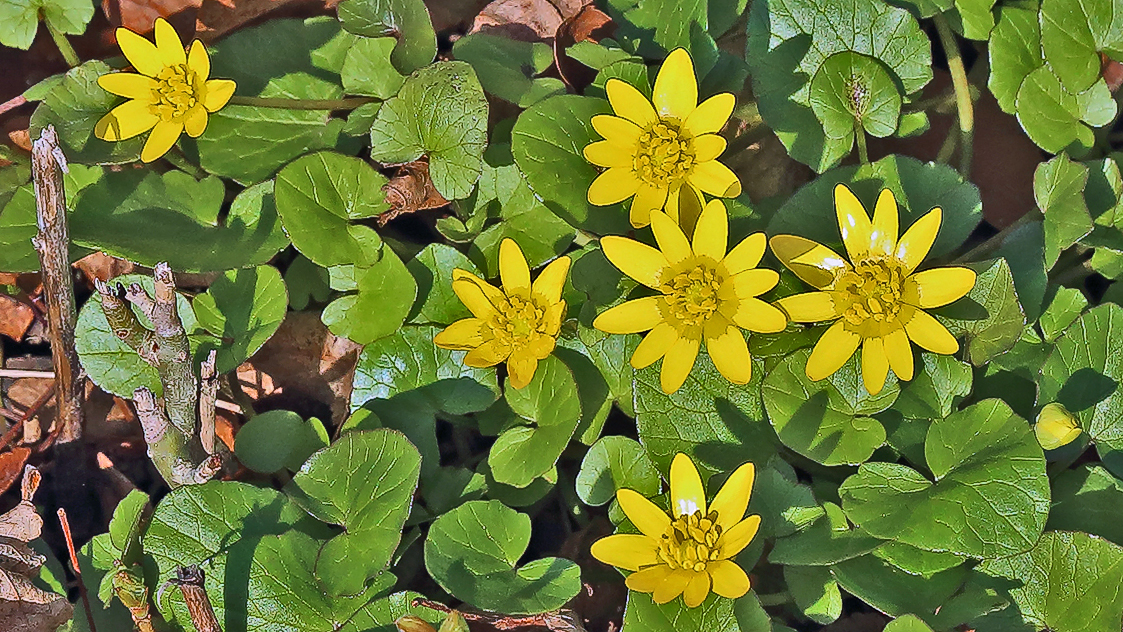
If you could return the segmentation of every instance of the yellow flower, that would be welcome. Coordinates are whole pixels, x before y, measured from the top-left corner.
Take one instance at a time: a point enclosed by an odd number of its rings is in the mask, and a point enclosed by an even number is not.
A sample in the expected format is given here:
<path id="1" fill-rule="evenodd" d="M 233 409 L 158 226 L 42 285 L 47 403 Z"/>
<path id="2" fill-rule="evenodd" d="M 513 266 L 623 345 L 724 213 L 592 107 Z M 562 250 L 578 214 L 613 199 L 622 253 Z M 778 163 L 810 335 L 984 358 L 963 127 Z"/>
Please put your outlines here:
<path id="1" fill-rule="evenodd" d="M 697 84 L 691 58 L 684 49 L 675 49 L 666 59 L 656 79 L 651 103 L 633 86 L 619 79 L 610 79 L 606 85 L 607 96 L 616 115 L 597 115 L 592 120 L 593 127 L 605 140 L 589 144 L 582 153 L 589 162 L 607 169 L 592 182 L 587 194 L 589 203 L 601 206 L 618 203 L 634 195 L 630 209 L 630 222 L 637 228 L 649 225 L 652 211 L 663 209 L 676 221 L 680 221 L 680 194 L 687 196 L 685 202 L 700 211 L 703 201 L 702 192 L 721 197 L 735 197 L 741 194 L 741 185 L 735 174 L 716 159 L 726 149 L 726 141 L 717 134 L 733 112 L 735 97 L 729 93 L 716 94 L 699 105 Z"/>
<path id="2" fill-rule="evenodd" d="M 651 224 L 659 249 L 620 236 L 605 236 L 600 240 L 605 256 L 625 274 L 661 294 L 632 300 L 607 310 L 596 318 L 593 326 L 607 333 L 626 334 L 650 330 L 631 357 L 632 367 L 643 368 L 662 358 L 661 387 L 668 394 L 680 388 L 693 366 L 703 338 L 716 369 L 731 382 L 744 385 L 751 379 L 751 357 L 741 329 L 765 333 L 782 331 L 788 321 L 780 310 L 756 297 L 774 288 L 780 277 L 774 270 L 756 269 L 767 246 L 763 232 L 746 237 L 727 254 L 728 220 L 724 202 L 712 199 L 698 218 L 692 244 L 675 221 L 662 211 L 651 212 Z"/>
<path id="3" fill-rule="evenodd" d="M 175 143 L 183 131 L 193 138 L 202 134 L 208 122 L 208 112 L 215 112 L 226 104 L 235 91 L 235 81 L 221 79 L 209 80 L 210 62 L 204 45 L 196 39 L 187 54 L 176 32 L 166 20 L 160 18 L 155 21 L 155 44 L 125 28 L 116 29 L 117 44 L 137 73 L 122 72 L 100 76 L 97 83 L 106 91 L 129 99 L 102 117 L 95 126 L 94 133 L 99 138 L 110 142 L 126 140 L 152 129 L 141 153 L 142 162 L 151 162 L 163 156 Z"/>
<path id="4" fill-rule="evenodd" d="M 844 184 L 835 187 L 836 214 L 849 261 L 819 243 L 793 235 L 776 235 L 769 240 L 773 251 L 785 266 L 818 290 L 783 298 L 776 302 L 794 322 L 836 321 L 817 342 L 806 365 L 807 378 L 818 381 L 838 371 L 861 345 L 863 381 L 868 392 L 875 395 L 882 390 L 890 367 L 900 380 L 911 380 L 914 372 L 910 340 L 930 352 L 949 355 L 958 352 L 959 344 L 948 330 L 924 310 L 950 304 L 967 294 L 975 284 L 976 272 L 964 267 L 945 267 L 916 272 L 918 266 L 927 255 L 939 231 L 942 214 L 938 206 L 919 219 L 898 239 L 898 206 L 890 189 L 880 191 L 872 222 L 862 204 Z"/>
<path id="5" fill-rule="evenodd" d="M 1065 407 L 1057 403 L 1050 403 L 1045 406 L 1038 415 L 1034 428 L 1035 434 L 1040 445 L 1047 450 L 1053 450 L 1067 445 L 1081 435 L 1082 431 L 1075 418 Z"/>
<path id="6" fill-rule="evenodd" d="M 500 243 L 499 266 L 503 289 L 497 288 L 469 272 L 459 269 L 454 270 L 452 289 L 474 316 L 454 322 L 434 337 L 434 343 L 441 348 L 468 351 L 464 358 L 465 365 L 478 368 L 489 367 L 506 360 L 511 385 L 517 389 L 525 387 L 531 380 L 539 362 L 552 353 L 566 310 L 566 302 L 560 298 L 570 265 L 570 257 L 562 256 L 550 263 L 532 284 L 528 264 L 518 244 L 509 238 Z"/>
<path id="7" fill-rule="evenodd" d="M 639 493 L 629 489 L 619 489 L 616 498 L 621 508 L 641 534 L 616 534 L 600 539 L 591 546 L 591 554 L 601 562 L 634 572 L 627 577 L 626 586 L 633 591 L 651 593 L 656 604 L 665 604 L 681 594 L 687 607 L 698 607 L 711 591 L 733 600 L 742 596 L 750 589 L 749 579 L 744 570 L 731 559 L 746 547 L 757 533 L 760 523 L 759 514 L 743 518 L 749 503 L 755 472 L 753 463 L 743 464 L 727 479 L 708 508 L 699 472 L 689 457 L 679 452 L 673 460 L 670 475 L 671 511 L 670 515 Z"/>

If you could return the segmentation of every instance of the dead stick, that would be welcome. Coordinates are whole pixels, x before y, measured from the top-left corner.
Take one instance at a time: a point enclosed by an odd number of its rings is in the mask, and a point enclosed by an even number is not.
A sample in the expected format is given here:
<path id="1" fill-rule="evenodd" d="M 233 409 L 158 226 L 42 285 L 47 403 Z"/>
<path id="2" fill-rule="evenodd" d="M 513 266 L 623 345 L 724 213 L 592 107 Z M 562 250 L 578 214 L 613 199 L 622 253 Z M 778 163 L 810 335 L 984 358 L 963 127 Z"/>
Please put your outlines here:
<path id="1" fill-rule="evenodd" d="M 59 146 L 54 126 L 47 126 L 32 146 L 32 167 L 39 231 L 33 242 L 39 255 L 45 293 L 56 390 L 57 416 L 60 443 L 74 442 L 81 437 L 83 424 L 82 403 L 84 380 L 74 342 L 76 319 L 75 301 L 69 254 L 69 242 L 63 172 L 67 170 L 66 160 Z"/>
<path id="2" fill-rule="evenodd" d="M 197 565 L 176 568 L 176 577 L 169 582 L 180 588 L 194 626 L 198 632 L 223 632 L 218 621 L 205 589 L 205 576 L 203 570 Z"/>
<path id="3" fill-rule="evenodd" d="M 71 563 L 78 580 L 79 593 L 82 600 L 91 632 L 97 632 L 87 591 L 83 580 L 79 562 L 77 558 L 73 539 L 65 509 L 59 508 L 57 512 L 65 538 Z"/>
<path id="4" fill-rule="evenodd" d="M 39 409 L 52 399 L 55 394 L 55 389 L 51 388 L 44 391 L 34 403 L 22 414 L 20 419 L 0 438 L 0 449 L 2 449 L 15 439 L 15 436 L 22 431 L 24 423 L 38 413 Z"/>

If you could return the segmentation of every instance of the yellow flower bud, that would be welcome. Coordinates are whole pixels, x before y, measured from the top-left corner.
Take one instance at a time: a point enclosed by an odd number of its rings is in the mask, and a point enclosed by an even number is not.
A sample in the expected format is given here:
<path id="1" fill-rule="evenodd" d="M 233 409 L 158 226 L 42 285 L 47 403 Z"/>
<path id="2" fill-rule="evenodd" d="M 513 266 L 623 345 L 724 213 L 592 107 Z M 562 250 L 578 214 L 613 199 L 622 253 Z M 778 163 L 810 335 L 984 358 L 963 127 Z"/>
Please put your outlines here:
<path id="1" fill-rule="evenodd" d="M 1038 441 L 1045 450 L 1052 450 L 1067 445 L 1080 436 L 1082 431 L 1074 415 L 1058 403 L 1050 403 L 1044 407 L 1038 415 L 1034 429 Z"/>
<path id="2" fill-rule="evenodd" d="M 395 623 L 398 632 L 436 632 L 432 626 L 421 618 L 411 615 L 406 615 L 398 619 Z"/>

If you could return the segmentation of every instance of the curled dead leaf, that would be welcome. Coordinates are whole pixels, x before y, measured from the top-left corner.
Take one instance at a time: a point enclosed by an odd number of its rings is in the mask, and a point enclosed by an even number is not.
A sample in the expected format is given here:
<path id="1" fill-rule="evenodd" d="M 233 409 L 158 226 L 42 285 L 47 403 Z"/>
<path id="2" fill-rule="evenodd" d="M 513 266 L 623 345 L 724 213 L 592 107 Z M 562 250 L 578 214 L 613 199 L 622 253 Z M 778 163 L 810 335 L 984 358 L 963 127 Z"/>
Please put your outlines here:
<path id="1" fill-rule="evenodd" d="M 399 166 L 396 175 L 382 188 L 386 195 L 386 202 L 392 207 L 378 217 L 378 225 L 382 226 L 400 215 L 444 206 L 449 203 L 435 188 L 429 174 L 429 165 L 427 160 L 423 159 Z"/>
<path id="2" fill-rule="evenodd" d="M 595 79 L 596 71 L 568 57 L 566 49 L 578 42 L 586 41 L 597 42 L 604 38 L 611 37 L 615 31 L 615 24 L 609 16 L 590 3 L 581 8 L 579 12 L 563 21 L 559 26 L 554 39 L 554 59 L 560 75 L 564 82 L 580 91 Z"/>

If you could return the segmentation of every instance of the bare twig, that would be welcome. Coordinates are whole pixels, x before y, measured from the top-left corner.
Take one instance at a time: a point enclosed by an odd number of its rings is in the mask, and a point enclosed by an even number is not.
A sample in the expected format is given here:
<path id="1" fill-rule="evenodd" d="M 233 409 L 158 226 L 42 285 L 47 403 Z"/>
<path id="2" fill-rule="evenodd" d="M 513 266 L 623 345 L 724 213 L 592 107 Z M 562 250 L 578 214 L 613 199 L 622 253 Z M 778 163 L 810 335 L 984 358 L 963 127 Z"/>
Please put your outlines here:
<path id="1" fill-rule="evenodd" d="M 574 610 L 562 609 L 558 611 L 529 615 L 508 615 L 490 612 L 476 612 L 456 610 L 465 620 L 485 623 L 497 630 L 512 630 L 517 628 L 534 626 L 543 627 L 553 632 L 587 632 Z M 412 600 L 412 607 L 423 607 L 446 613 L 453 612 L 448 606 L 428 599 L 419 597 Z"/>
<path id="2" fill-rule="evenodd" d="M 67 169 L 66 159 L 62 152 L 53 126 L 47 126 L 32 146 L 32 167 L 39 231 L 33 242 L 39 255 L 46 303 L 54 371 L 60 444 L 72 442 L 81 438 L 83 422 L 82 404 L 84 388 L 84 379 L 74 343 L 74 332 L 77 318 L 69 257 L 69 244 L 63 174 Z"/>
<path id="3" fill-rule="evenodd" d="M 176 577 L 168 582 L 179 587 L 182 593 L 194 626 L 198 632 L 223 632 L 212 607 L 205 589 L 205 576 L 203 571 L 199 566 L 193 565 L 186 567 L 177 567 L 176 572 Z"/>
<path id="4" fill-rule="evenodd" d="M 13 369 L 0 369 L 0 378 L 9 378 L 13 379 L 24 378 L 31 378 L 52 379 L 56 377 L 54 371 L 36 370 Z"/>
<path id="5" fill-rule="evenodd" d="M 26 421 L 38 413 L 39 409 L 52 399 L 56 393 L 55 389 L 46 389 L 32 405 L 22 414 L 20 419 L 0 438 L 0 450 L 12 442 L 21 431 Z"/>
<path id="6" fill-rule="evenodd" d="M 79 592 L 85 611 L 91 632 L 97 632 L 87 591 L 82 576 L 81 570 L 77 556 L 69 523 L 66 512 L 64 508 L 59 508 L 57 512 L 67 545 L 69 557 L 74 571 L 78 579 Z"/>
<path id="7" fill-rule="evenodd" d="M 214 455 L 216 451 L 215 441 L 216 431 L 216 407 L 218 388 L 218 378 L 216 374 L 216 350 L 211 350 L 200 368 L 200 375 L 201 381 L 198 408 L 198 413 L 200 424 L 199 435 L 202 446 L 207 455 Z"/>

